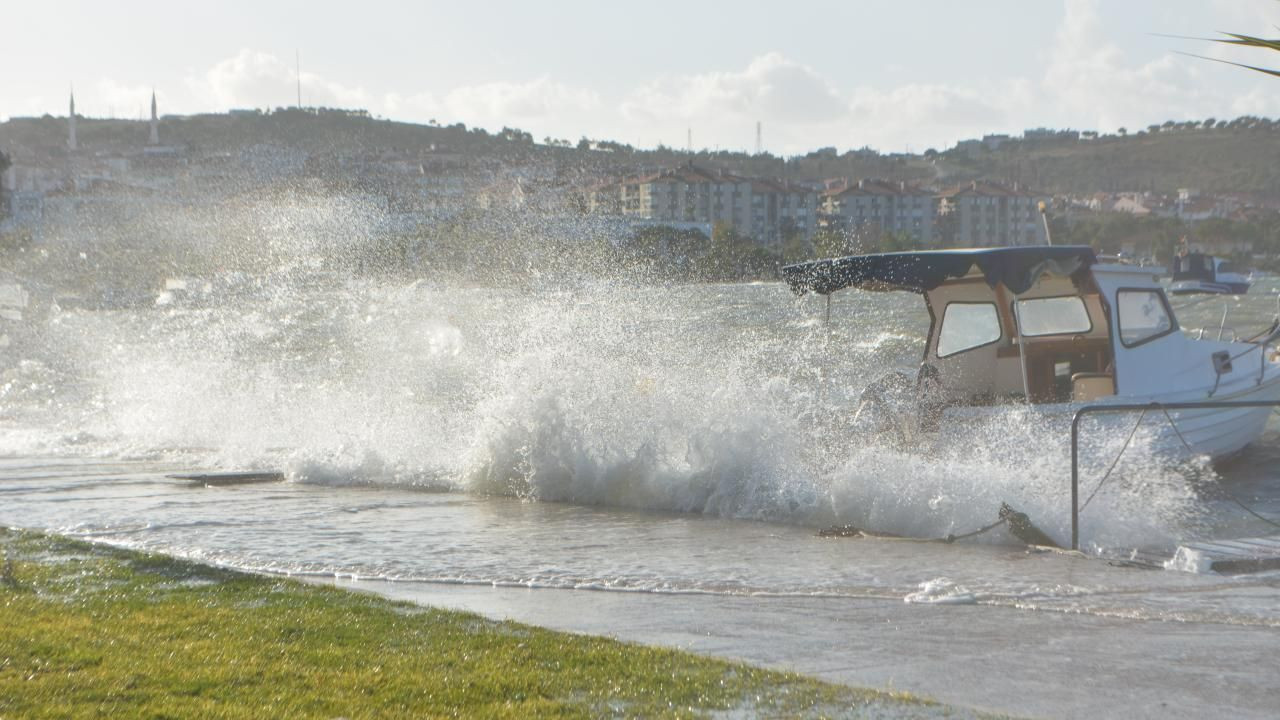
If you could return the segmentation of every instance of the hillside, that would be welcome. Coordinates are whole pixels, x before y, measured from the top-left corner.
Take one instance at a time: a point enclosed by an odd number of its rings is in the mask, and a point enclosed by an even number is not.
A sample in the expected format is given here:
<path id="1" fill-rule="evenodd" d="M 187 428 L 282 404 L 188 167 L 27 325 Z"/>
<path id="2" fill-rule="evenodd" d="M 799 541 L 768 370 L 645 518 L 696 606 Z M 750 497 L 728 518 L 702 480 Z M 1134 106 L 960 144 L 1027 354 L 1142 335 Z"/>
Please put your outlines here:
<path id="1" fill-rule="evenodd" d="M 360 112 L 288 109 L 269 113 L 168 116 L 161 120 L 162 143 L 186 145 L 198 154 L 228 153 L 261 144 L 291 146 L 313 154 L 353 154 L 392 150 L 404 153 L 447 152 L 483 157 L 506 163 L 540 162 L 593 175 L 620 174 L 674 165 L 691 160 L 739 174 L 818 182 L 833 177 L 880 177 L 929 183 L 954 183 L 982 177 L 1016 182 L 1054 193 L 1136 190 L 1167 192 L 1189 186 L 1210 193 L 1248 193 L 1280 198 L 1280 123 L 1260 118 L 1242 118 L 1230 122 L 1168 123 L 1135 133 L 1076 140 L 1012 140 L 991 151 L 980 145 L 914 155 L 884 155 L 868 149 L 839 153 L 832 147 L 793 157 L 702 151 L 691 153 L 665 148 L 642 150 L 606 141 L 536 141 L 527 133 L 511 128 L 494 134 L 462 125 L 430 126 L 372 118 Z M 16 159 L 56 157 L 65 150 L 66 118 L 15 118 L 0 125 L 0 146 L 13 150 Z M 88 151 L 120 152 L 141 147 L 148 135 L 145 121 L 81 118 L 78 129 L 81 147 Z"/>

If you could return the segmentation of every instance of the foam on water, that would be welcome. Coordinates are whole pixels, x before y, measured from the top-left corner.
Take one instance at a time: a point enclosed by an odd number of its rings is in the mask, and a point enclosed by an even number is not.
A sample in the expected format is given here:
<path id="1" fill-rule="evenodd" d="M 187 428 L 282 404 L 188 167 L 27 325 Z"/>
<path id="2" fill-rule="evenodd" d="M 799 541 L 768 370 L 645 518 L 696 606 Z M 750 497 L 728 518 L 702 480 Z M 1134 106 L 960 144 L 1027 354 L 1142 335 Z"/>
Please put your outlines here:
<path id="1" fill-rule="evenodd" d="M 925 455 L 857 431 L 850 423 L 861 387 L 894 367 L 913 367 L 925 324 L 913 296 L 848 292 L 836 299 L 832 326 L 813 322 L 821 307 L 774 284 L 659 286 L 604 280 L 515 288 L 477 288 L 363 281 L 340 276 L 296 274 L 231 292 L 214 291 L 196 301 L 120 310 L 52 312 L 23 347 L 6 350 L 21 356 L 0 382 L 6 403 L 0 453 L 57 453 L 169 457 L 222 467 L 282 467 L 294 481 L 327 484 L 405 484 L 582 504 L 686 512 L 815 526 L 839 523 L 923 538 L 963 533 L 992 522 L 1002 501 L 1027 513 L 1053 537 L 1066 540 L 1069 457 L 1064 424 L 1013 406 L 980 423 L 970 423 Z M 1144 452 L 1141 439 L 1085 517 L 1084 538 L 1094 550 L 1162 544 L 1196 529 L 1200 507 L 1188 476 Z M 1105 442 L 1094 448 L 1083 478 L 1099 477 L 1119 447 Z"/>

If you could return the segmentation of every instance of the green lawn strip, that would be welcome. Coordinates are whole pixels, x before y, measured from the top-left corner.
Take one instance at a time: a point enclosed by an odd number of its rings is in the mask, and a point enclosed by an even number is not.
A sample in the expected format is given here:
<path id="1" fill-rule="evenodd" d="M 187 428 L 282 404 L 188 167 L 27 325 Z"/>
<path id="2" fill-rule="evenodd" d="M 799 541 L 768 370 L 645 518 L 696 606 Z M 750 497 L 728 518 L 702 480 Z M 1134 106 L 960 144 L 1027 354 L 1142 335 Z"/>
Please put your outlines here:
<path id="1" fill-rule="evenodd" d="M 473 614 L 420 607 L 371 595 L 253 575 L 33 533 L 0 529 L 0 546 L 10 566 L 0 557 L 0 719 L 105 717 L 497 717 L 700 716 L 953 715 L 953 710 L 907 696 L 836 686 L 794 674 L 769 671 L 681 652 L 488 620 Z"/>

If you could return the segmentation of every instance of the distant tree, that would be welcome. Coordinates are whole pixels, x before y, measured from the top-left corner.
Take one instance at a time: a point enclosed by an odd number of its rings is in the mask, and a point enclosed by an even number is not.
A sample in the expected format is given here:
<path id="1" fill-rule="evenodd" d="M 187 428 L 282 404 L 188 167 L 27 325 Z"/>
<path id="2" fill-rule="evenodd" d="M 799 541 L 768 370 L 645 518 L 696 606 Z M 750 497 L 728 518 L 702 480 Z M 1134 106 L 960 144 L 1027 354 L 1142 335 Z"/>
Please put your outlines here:
<path id="1" fill-rule="evenodd" d="M 914 236 L 905 231 L 899 231 L 895 233 L 886 233 L 880 238 L 879 247 L 879 252 L 895 252 L 921 249 Z"/>
<path id="2" fill-rule="evenodd" d="M 1117 129 L 1117 133 L 1120 137 L 1124 137 L 1128 135 L 1128 131 L 1126 127 L 1121 127 Z"/>
<path id="3" fill-rule="evenodd" d="M 789 218 L 783 221 L 780 230 L 782 241 L 782 258 L 785 263 L 792 263 L 807 260 L 813 258 L 813 246 L 802 229 L 791 219 Z"/>

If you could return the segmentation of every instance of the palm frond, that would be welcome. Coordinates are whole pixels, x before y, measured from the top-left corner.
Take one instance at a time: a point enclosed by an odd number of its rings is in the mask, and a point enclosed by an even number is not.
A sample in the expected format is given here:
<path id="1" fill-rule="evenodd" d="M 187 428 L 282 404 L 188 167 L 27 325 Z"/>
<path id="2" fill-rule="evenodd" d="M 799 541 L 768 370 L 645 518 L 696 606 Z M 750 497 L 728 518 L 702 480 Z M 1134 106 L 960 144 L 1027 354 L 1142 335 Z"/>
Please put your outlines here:
<path id="1" fill-rule="evenodd" d="M 1251 70 L 1278 77 L 1280 77 L 1280 70 L 1265 68 L 1226 60 L 1188 53 L 1179 53 L 1187 56 L 1226 64 Z"/>
<path id="2" fill-rule="evenodd" d="M 1273 50 L 1280 51 L 1280 40 L 1275 40 L 1262 38 L 1234 33 L 1222 32 L 1231 39 L 1214 38 L 1214 42 L 1252 47 L 1265 48 Z"/>

